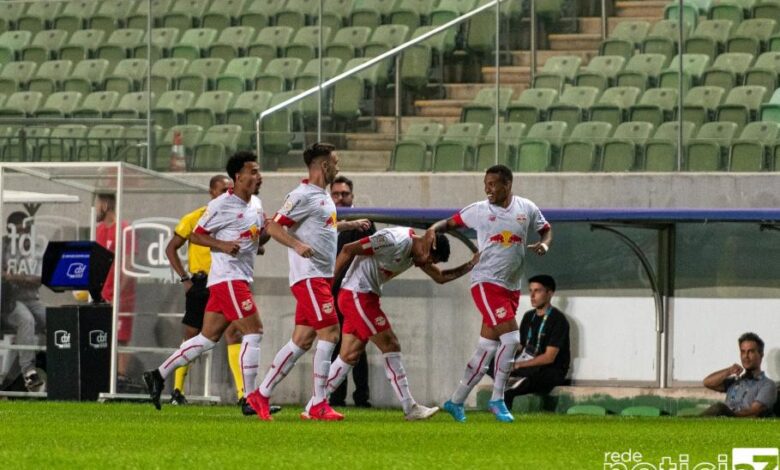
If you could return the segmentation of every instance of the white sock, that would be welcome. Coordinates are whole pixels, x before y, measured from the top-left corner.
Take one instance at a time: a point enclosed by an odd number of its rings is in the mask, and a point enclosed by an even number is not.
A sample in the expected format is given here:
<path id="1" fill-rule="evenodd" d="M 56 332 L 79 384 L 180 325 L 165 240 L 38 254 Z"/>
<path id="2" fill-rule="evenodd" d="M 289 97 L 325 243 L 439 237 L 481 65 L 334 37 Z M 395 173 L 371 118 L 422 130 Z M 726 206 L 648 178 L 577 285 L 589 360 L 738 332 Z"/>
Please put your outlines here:
<path id="1" fill-rule="evenodd" d="M 499 342 L 480 337 L 477 348 L 472 357 L 467 364 L 463 377 L 451 398 L 452 403 L 463 404 L 465 400 L 473 388 L 482 378 L 487 371 L 490 362 L 498 347 Z"/>
<path id="2" fill-rule="evenodd" d="M 266 397 L 270 397 L 274 389 L 287 375 L 294 366 L 298 358 L 303 355 L 306 351 L 296 345 L 290 340 L 286 345 L 281 348 L 274 358 L 271 366 L 259 388 L 260 393 Z"/>
<path id="3" fill-rule="evenodd" d="M 326 394 L 326 398 L 330 396 L 343 382 L 347 377 L 353 366 L 344 362 L 339 355 L 330 365 L 327 381 L 325 382 Z M 307 413 L 314 403 L 314 398 L 310 399 L 305 408 Z"/>
<path id="4" fill-rule="evenodd" d="M 402 360 L 402 354 L 399 352 L 392 352 L 383 354 L 386 375 L 396 395 L 401 403 L 404 413 L 408 414 L 415 402 L 409 390 L 409 386 L 407 377 Z"/>
<path id="5" fill-rule="evenodd" d="M 175 369 L 184 365 L 188 364 L 205 352 L 213 348 L 216 344 L 201 334 L 198 335 L 182 343 L 178 350 L 162 363 L 158 369 L 159 372 L 164 379 Z"/>
<path id="6" fill-rule="evenodd" d="M 503 400 L 506 383 L 511 372 L 514 361 L 515 354 L 520 341 L 519 331 L 515 330 L 504 334 L 500 336 L 500 345 L 496 354 L 494 370 L 494 382 L 491 400 Z"/>
<path id="7" fill-rule="evenodd" d="M 328 341 L 318 340 L 313 362 L 313 379 L 314 393 L 312 398 L 314 403 L 319 403 L 327 398 L 326 383 L 329 376 L 329 371 L 331 364 L 330 360 L 333 354 L 336 344 Z"/>
<path id="8" fill-rule="evenodd" d="M 262 339 L 262 334 L 247 334 L 243 336 L 239 357 L 239 362 L 243 377 L 243 381 L 244 397 L 256 389 L 256 379 L 258 372 L 261 351 L 260 347 L 260 343 Z"/>

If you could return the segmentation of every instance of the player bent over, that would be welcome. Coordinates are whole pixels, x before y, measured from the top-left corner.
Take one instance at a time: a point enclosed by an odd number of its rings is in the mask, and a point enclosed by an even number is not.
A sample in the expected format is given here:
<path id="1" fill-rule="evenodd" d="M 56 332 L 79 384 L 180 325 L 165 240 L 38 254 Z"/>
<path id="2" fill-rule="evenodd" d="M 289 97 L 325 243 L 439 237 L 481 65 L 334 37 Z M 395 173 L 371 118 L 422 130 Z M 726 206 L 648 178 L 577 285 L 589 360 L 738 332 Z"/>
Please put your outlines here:
<path id="1" fill-rule="evenodd" d="M 406 420 L 418 420 L 430 418 L 438 411 L 438 407 L 429 408 L 417 403 L 412 396 L 402 359 L 400 344 L 380 303 L 383 284 L 399 275 L 414 265 L 421 269 L 436 282 L 442 284 L 456 279 L 469 272 L 479 259 L 479 254 L 475 254 L 472 260 L 455 268 L 442 271 L 434 264 L 447 261 L 450 253 L 449 242 L 443 234 L 436 234 L 436 248 L 429 251 L 425 240 L 408 227 L 394 227 L 381 230 L 370 236 L 344 246 L 336 261 L 336 273 L 340 272 L 355 258 L 344 279 L 338 297 L 339 307 L 344 317 L 341 348 L 338 357 L 330 367 L 326 387 L 330 395 L 345 379 L 364 351 L 369 340 L 375 344 L 383 354 L 383 360 L 386 376 L 401 404 Z"/>
<path id="2" fill-rule="evenodd" d="M 207 285 L 210 293 L 204 316 L 203 327 L 198 335 L 186 341 L 158 368 L 142 374 L 152 402 L 157 409 L 161 408 L 160 398 L 166 377 L 177 368 L 187 364 L 215 346 L 226 329 L 233 321 L 243 336 L 239 358 L 243 377 L 243 387 L 246 393 L 253 391 L 260 357 L 260 344 L 263 330 L 258 310 L 252 297 L 251 286 L 254 276 L 254 260 L 262 241 L 261 232 L 265 223 L 261 201 L 255 196 L 262 182 L 256 155 L 250 152 L 238 152 L 227 161 L 227 172 L 234 182 L 234 188 L 211 201 L 190 237 L 190 242 L 211 248 L 212 263 Z"/>

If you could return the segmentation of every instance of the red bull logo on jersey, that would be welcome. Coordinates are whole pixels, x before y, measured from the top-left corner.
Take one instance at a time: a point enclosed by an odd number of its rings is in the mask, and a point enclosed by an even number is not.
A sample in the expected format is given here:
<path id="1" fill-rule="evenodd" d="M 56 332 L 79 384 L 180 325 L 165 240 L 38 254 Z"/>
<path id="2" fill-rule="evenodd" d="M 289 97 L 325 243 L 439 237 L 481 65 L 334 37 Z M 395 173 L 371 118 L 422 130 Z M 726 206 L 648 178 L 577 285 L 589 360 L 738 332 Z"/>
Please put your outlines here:
<path id="1" fill-rule="evenodd" d="M 242 302 L 241 306 L 243 310 L 248 312 L 248 311 L 252 310 L 254 306 L 251 300 L 247 299 Z"/>
<path id="2" fill-rule="evenodd" d="M 337 213 L 335 212 L 331 212 L 330 216 L 328 218 L 325 223 L 325 227 L 330 227 L 334 229 L 336 229 L 337 225 Z"/>
<path id="3" fill-rule="evenodd" d="M 322 310 L 325 314 L 329 314 L 333 313 L 334 309 L 334 307 L 333 303 L 329 302 L 322 304 Z"/>
<path id="4" fill-rule="evenodd" d="M 519 236 L 507 230 L 508 231 L 503 231 L 490 237 L 489 237 L 488 241 L 492 243 L 500 244 L 502 247 L 507 248 L 517 244 L 523 244 L 523 239 Z"/>
<path id="5" fill-rule="evenodd" d="M 253 224 L 249 229 L 242 233 L 241 232 L 240 238 L 249 238 L 253 240 L 251 241 L 258 241 L 260 235 L 260 231 L 257 226 Z"/>
<path id="6" fill-rule="evenodd" d="M 377 316 L 374 321 L 377 326 L 379 327 L 383 327 L 386 323 L 386 318 L 382 316 Z"/>

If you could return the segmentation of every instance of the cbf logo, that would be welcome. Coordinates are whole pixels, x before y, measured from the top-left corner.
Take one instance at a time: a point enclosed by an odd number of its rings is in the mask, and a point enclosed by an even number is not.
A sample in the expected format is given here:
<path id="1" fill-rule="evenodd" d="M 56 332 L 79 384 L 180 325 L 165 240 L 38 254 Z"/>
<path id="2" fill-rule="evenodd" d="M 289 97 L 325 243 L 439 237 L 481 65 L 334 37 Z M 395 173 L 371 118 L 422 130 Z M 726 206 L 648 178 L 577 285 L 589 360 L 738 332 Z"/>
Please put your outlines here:
<path id="1" fill-rule="evenodd" d="M 613 452 L 604 452 L 603 470 L 780 470 L 780 452 L 778 448 L 733 448 L 730 455 L 726 453 L 718 454 L 714 459 L 696 462 L 692 461 L 688 454 L 680 454 L 675 457 L 671 456 L 663 456 L 657 461 L 647 460 L 641 452 L 632 450 Z"/>
<path id="2" fill-rule="evenodd" d="M 104 349 L 108 348 L 108 333 L 102 330 L 91 330 L 89 333 L 89 345 L 94 349 Z"/>
<path id="3" fill-rule="evenodd" d="M 11 274 L 28 275 L 40 275 L 40 262 L 49 240 L 59 240 L 76 239 L 78 235 L 79 225 L 77 221 L 66 217 L 39 215 L 34 217 L 30 216 L 25 218 L 17 223 L 10 223 L 6 225 L 7 235 L 7 244 L 4 248 L 7 254 L 5 262 L 7 272 Z"/>
<path id="4" fill-rule="evenodd" d="M 68 331 L 64 330 L 58 330 L 54 332 L 54 344 L 56 348 L 61 349 L 71 349 L 71 335 Z"/>
<path id="5" fill-rule="evenodd" d="M 124 255 L 122 266 L 123 273 L 131 277 L 144 278 L 152 278 L 170 282 L 173 282 L 173 274 L 165 252 L 165 248 L 174 235 L 174 228 L 179 221 L 175 219 L 164 217 L 151 217 L 137 220 L 123 230 Z M 183 246 L 179 253 L 182 262 L 186 263 L 186 251 Z"/>
<path id="6" fill-rule="evenodd" d="M 85 274 L 87 269 L 87 265 L 83 263 L 75 262 L 69 265 L 66 274 L 67 277 L 74 280 L 83 278 Z"/>

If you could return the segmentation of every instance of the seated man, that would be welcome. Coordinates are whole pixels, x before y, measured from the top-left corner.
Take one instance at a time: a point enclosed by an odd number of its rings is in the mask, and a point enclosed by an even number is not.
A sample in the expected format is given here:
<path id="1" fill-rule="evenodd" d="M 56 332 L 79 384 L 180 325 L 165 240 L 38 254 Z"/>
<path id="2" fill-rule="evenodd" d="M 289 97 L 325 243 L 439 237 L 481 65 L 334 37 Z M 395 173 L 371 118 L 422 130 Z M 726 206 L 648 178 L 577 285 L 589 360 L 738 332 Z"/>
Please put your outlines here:
<path id="1" fill-rule="evenodd" d="M 570 362 L 569 324 L 563 313 L 550 304 L 556 288 L 555 280 L 550 275 L 537 275 L 529 279 L 529 292 L 531 304 L 534 308 L 523 315 L 520 325 L 520 336 L 521 342 L 505 393 L 506 408 L 511 409 L 514 397 L 527 394 L 548 394 L 554 387 L 564 384 Z"/>
<path id="2" fill-rule="evenodd" d="M 703 382 L 704 386 L 712 390 L 726 393 L 726 403 L 716 403 L 703 412 L 701 416 L 760 417 L 770 416 L 777 397 L 777 385 L 761 371 L 761 364 L 764 353 L 764 342 L 759 336 L 749 331 L 738 338 L 742 366 L 734 364 L 724 369 L 714 372 L 706 377 Z"/>

